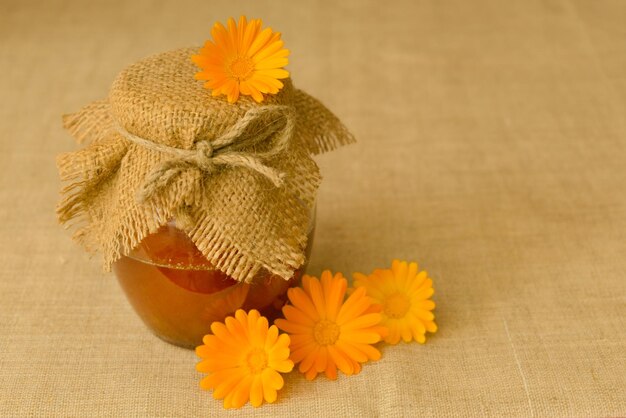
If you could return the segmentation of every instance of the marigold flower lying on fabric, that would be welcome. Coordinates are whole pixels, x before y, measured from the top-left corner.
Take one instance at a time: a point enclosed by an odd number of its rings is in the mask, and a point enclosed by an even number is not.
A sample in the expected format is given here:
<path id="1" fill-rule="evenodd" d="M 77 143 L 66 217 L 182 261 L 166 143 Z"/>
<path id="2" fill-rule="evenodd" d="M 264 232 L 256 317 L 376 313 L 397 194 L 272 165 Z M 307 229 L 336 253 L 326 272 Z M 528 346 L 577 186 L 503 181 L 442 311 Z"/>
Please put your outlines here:
<path id="1" fill-rule="evenodd" d="M 224 399 L 224 408 L 239 408 L 249 401 L 254 407 L 260 406 L 264 401 L 271 403 L 277 399 L 277 391 L 283 387 L 284 381 L 280 373 L 289 373 L 295 364 L 289 359 L 290 352 L 289 348 L 290 340 L 288 335 L 280 333 L 275 325 L 268 327 L 268 320 L 261 316 L 257 310 L 252 310 L 247 313 L 240 309 L 235 312 L 235 317 L 230 316 L 225 319 L 225 323 L 213 322 L 211 326 L 212 335 L 206 335 L 203 339 L 204 344 L 196 348 L 196 354 L 203 359 L 196 366 L 197 371 L 210 374 L 201 380 L 200 385 L 203 389 L 214 389 L 213 395 L 214 399 Z"/>
<path id="2" fill-rule="evenodd" d="M 226 29 L 220 22 L 216 22 L 211 32 L 213 40 L 206 42 L 197 55 L 192 55 L 192 61 L 202 70 L 194 76 L 199 80 L 206 80 L 204 86 L 212 90 L 212 96 L 226 95 L 228 102 L 233 103 L 238 100 L 240 94 L 252 96 L 256 102 L 261 102 L 264 98 L 263 93 L 275 94 L 284 86 L 280 80 L 289 77 L 289 72 L 283 69 L 288 63 L 289 50 L 283 48 L 284 43 L 279 32 L 273 32 L 271 28 L 261 29 L 262 23 L 261 19 L 252 19 L 248 23 L 245 16 L 241 16 L 237 25 L 232 17 L 228 19 Z"/>
<path id="3" fill-rule="evenodd" d="M 426 331 L 433 333 L 437 330 L 432 311 L 435 307 L 435 303 L 429 299 L 434 293 L 432 280 L 425 271 L 418 272 L 418 265 L 413 262 L 407 265 L 407 262 L 394 260 L 390 269 L 376 269 L 368 276 L 358 273 L 353 273 L 354 285 L 357 290 L 363 288 L 367 290 L 367 294 L 383 307 L 382 312 L 383 319 L 382 324 L 388 328 L 389 332 L 384 341 L 391 344 L 397 344 L 401 338 L 407 343 L 413 339 L 424 344 Z"/>
<path id="4" fill-rule="evenodd" d="M 295 363 L 299 363 L 299 371 L 303 373 L 308 380 L 314 379 L 318 373 L 325 372 L 326 376 L 333 380 L 337 378 L 337 368 L 347 375 L 359 373 L 361 369 L 361 364 L 369 360 L 378 360 L 382 354 L 372 344 L 377 343 L 386 330 L 380 326 L 381 315 L 366 293 L 365 288 L 356 289 L 344 302 L 348 281 L 339 273 L 334 275 L 328 270 L 322 273 L 321 280 L 305 274 L 302 279 L 302 288 L 296 287 L 288 290 L 288 297 L 291 304 L 283 307 L 284 319 L 278 319 L 274 322 L 280 329 L 290 334 L 291 340 L 291 358 Z"/>

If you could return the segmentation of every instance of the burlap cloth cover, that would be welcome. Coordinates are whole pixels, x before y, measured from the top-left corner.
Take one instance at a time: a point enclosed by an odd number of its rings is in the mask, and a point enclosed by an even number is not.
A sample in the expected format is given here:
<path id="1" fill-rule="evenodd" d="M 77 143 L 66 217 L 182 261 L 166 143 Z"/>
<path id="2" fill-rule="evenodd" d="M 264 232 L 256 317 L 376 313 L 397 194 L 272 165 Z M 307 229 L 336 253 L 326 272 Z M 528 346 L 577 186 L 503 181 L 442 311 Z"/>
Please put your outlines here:
<path id="1" fill-rule="evenodd" d="M 320 182 L 319 168 L 310 156 L 354 141 L 341 122 L 318 101 L 302 91 L 295 89 L 289 79 L 277 95 L 269 95 L 259 104 L 244 96 L 236 104 L 230 104 L 222 97 L 214 97 L 192 76 L 198 71 L 189 58 L 197 49 L 181 49 L 146 58 L 122 71 L 113 84 L 107 100 L 95 102 L 64 118 L 65 126 L 80 143 L 87 142 L 88 146 L 78 151 L 59 155 L 58 162 L 61 179 L 70 183 L 62 190 L 63 198 L 57 210 L 61 223 L 79 223 L 75 236 L 89 251 L 101 251 L 106 269 L 121 256 L 126 255 L 148 235 L 174 218 L 213 265 L 239 281 L 250 281 L 261 268 L 288 279 L 303 262 L 316 192 Z M 239 125 L 241 131 L 233 143 L 223 150 L 240 152 L 238 162 L 213 166 L 211 162 L 220 150 L 211 150 L 206 159 L 208 167 L 188 162 L 176 164 L 171 155 L 156 148 L 155 143 L 179 150 L 194 150 L 202 144 L 213 143 Z M 258 170 L 270 170 L 281 175 L 283 182 L 277 183 Z M 139 137 L 144 143 L 132 142 L 131 137 Z M 247 161 L 261 156 L 262 160 L 251 163 Z M 240 126 L 244 118 L 250 119 L 245 126 Z"/>

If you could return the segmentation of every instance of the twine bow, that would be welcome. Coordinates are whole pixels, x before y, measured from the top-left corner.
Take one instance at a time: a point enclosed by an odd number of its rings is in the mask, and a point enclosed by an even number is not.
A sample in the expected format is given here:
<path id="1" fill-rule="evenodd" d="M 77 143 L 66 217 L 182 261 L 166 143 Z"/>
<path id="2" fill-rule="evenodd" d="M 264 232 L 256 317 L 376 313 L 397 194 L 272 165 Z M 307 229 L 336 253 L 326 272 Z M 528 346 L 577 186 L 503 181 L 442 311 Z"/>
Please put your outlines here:
<path id="1" fill-rule="evenodd" d="M 169 184 L 179 174 L 190 167 L 196 167 L 208 175 L 215 173 L 220 166 L 245 167 L 265 176 L 277 187 L 282 186 L 284 174 L 266 164 L 267 160 L 277 155 L 286 149 L 295 127 L 295 120 L 292 108 L 286 106 L 270 105 L 251 109 L 222 135 L 212 140 L 208 139 L 197 141 L 193 149 L 181 149 L 154 142 L 130 133 L 118 124 L 116 128 L 119 133 L 132 142 L 149 149 L 167 154 L 172 157 L 156 166 L 146 177 L 137 194 L 138 202 L 145 202 Z M 258 131 L 249 132 L 248 128 L 252 122 L 261 121 Z M 256 151 L 255 147 L 266 140 L 270 146 L 264 151 Z M 267 119 L 269 123 L 262 123 Z M 276 136 L 271 142 L 270 138 Z M 277 117 L 272 117 L 274 113 Z"/>

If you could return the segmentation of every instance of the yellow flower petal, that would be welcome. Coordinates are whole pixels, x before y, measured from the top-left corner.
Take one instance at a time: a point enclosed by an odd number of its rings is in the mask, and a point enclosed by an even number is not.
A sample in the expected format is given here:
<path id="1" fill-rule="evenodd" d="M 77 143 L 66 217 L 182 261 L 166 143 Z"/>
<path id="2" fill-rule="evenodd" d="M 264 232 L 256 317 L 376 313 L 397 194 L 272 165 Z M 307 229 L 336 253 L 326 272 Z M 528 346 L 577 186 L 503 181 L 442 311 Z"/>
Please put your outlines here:
<path id="1" fill-rule="evenodd" d="M 239 52 L 238 48 L 237 35 L 237 25 L 235 21 L 231 16 L 227 21 L 227 30 L 228 36 L 234 52 L 237 53 Z"/>
<path id="2" fill-rule="evenodd" d="M 275 371 L 271 369 L 267 369 L 262 373 L 263 385 L 275 390 L 281 390 L 284 384 L 284 381 L 281 375 Z"/>
<path id="3" fill-rule="evenodd" d="M 336 380 L 337 378 L 337 368 L 336 364 L 332 361 L 327 361 L 327 367 L 325 371 L 326 376 L 331 380 Z"/>
<path id="4" fill-rule="evenodd" d="M 253 41 L 257 36 L 261 25 L 260 19 L 252 19 L 249 23 L 245 30 L 245 33 L 241 44 L 242 50 L 249 50 L 251 45 Z"/>
<path id="5" fill-rule="evenodd" d="M 267 69 L 259 70 L 258 73 L 259 74 L 266 76 L 271 77 L 278 79 L 282 79 L 290 77 L 289 76 L 289 72 L 285 70 L 276 68 L 278 69 Z"/>
<path id="6" fill-rule="evenodd" d="M 261 376 L 255 376 L 253 379 L 250 390 L 250 402 L 255 408 L 261 405 L 263 401 L 263 385 Z"/>
<path id="7" fill-rule="evenodd" d="M 309 351 L 300 364 L 299 367 L 300 372 L 305 372 L 311 368 L 312 368 L 316 359 L 319 355 L 320 347 L 319 345 L 315 345 L 313 349 Z"/>
<path id="8" fill-rule="evenodd" d="M 348 330 L 361 329 L 371 327 L 376 325 L 380 323 L 382 319 L 381 315 L 378 313 L 372 313 L 368 314 L 364 314 L 354 319 L 349 320 L 342 324 L 342 330 Z"/>
<path id="9" fill-rule="evenodd" d="M 255 78 L 250 81 L 255 82 L 261 82 L 266 85 L 273 88 L 277 91 L 283 87 L 284 85 L 281 81 L 275 78 L 268 76 L 266 76 L 257 72 L 254 77 Z"/>
<path id="10" fill-rule="evenodd" d="M 317 311 L 311 299 L 305 291 L 301 288 L 295 287 L 297 288 L 290 288 L 288 291 L 288 299 L 292 302 L 293 306 L 299 310 L 305 315 L 312 319 L 317 319 L 319 316 Z M 306 280 L 308 276 L 304 274 L 303 279 L 303 286 Z M 287 312 L 283 311 L 284 315 L 288 315 Z M 298 320 L 298 322 L 302 322 L 304 320 Z M 286 316 L 286 318 L 291 319 L 289 316 Z"/>
<path id="11" fill-rule="evenodd" d="M 276 370 L 277 372 L 284 373 L 288 373 L 292 371 L 294 367 L 294 365 L 293 361 L 289 360 L 283 360 L 279 362 L 272 362 L 271 365 L 272 369 Z"/>
<path id="12" fill-rule="evenodd" d="M 275 41 L 271 40 L 255 54 L 254 53 L 253 58 L 256 63 L 260 62 L 264 59 L 271 56 L 281 50 L 284 46 L 284 42 L 279 40 Z"/>
<path id="13" fill-rule="evenodd" d="M 315 367 L 316 372 L 324 372 L 327 367 L 327 361 L 328 353 L 326 347 L 322 346 L 319 350 L 315 359 L 314 367 Z"/>
<path id="14" fill-rule="evenodd" d="M 365 362 L 368 360 L 367 356 L 361 351 L 357 349 L 349 343 L 345 341 L 337 341 L 336 347 L 352 359 L 358 362 Z"/>
<path id="15" fill-rule="evenodd" d="M 273 32 L 272 32 L 271 28 L 267 28 L 260 32 L 260 33 L 252 43 L 248 51 L 249 56 L 253 57 L 255 54 L 265 46 L 272 36 Z"/>
<path id="16" fill-rule="evenodd" d="M 297 307 L 290 305 L 285 305 L 282 309 L 284 315 L 291 321 L 307 327 L 313 326 L 315 323 L 314 317 L 307 315 L 301 308 L 302 304 Z"/>
<path id="17" fill-rule="evenodd" d="M 295 347 L 290 347 L 291 354 L 290 355 L 290 359 L 295 363 L 301 363 L 306 356 L 315 348 L 312 344 L 308 345 L 297 348 Z M 292 336 L 292 338 L 294 337 L 296 336 Z"/>
<path id="18" fill-rule="evenodd" d="M 233 50 L 234 46 L 232 45 L 228 31 L 220 22 L 216 22 L 211 32 L 213 38 L 213 42 L 216 47 L 221 50 L 223 55 L 228 55 L 229 52 Z"/>
<path id="19" fill-rule="evenodd" d="M 322 318 L 326 318 L 326 306 L 321 285 L 318 280 L 308 280 L 309 287 L 308 291 L 311 299 L 316 309 L 318 315 Z"/>
<path id="20" fill-rule="evenodd" d="M 284 319 L 280 319 L 275 320 L 275 324 L 282 330 L 290 334 L 294 334 L 294 336 L 298 334 L 304 334 L 310 332 L 310 327 L 299 323 L 293 322 Z"/>
<path id="21" fill-rule="evenodd" d="M 425 325 L 428 332 L 434 333 L 436 332 L 438 328 L 436 324 L 433 322 L 428 321 Z"/>
<path id="22" fill-rule="evenodd" d="M 362 332 L 364 331 L 357 332 L 343 331 L 342 333 L 348 340 L 359 343 L 368 344 L 374 344 L 381 341 L 381 335 L 377 332 L 371 331 L 373 332 Z"/>
<path id="23" fill-rule="evenodd" d="M 305 373 L 305 378 L 310 381 L 314 379 L 317 375 L 318 374 L 315 368 L 312 367 L 302 373 Z"/>
<path id="24" fill-rule="evenodd" d="M 287 58 L 267 58 L 257 63 L 255 67 L 258 70 L 271 70 L 285 66 L 289 63 Z"/>
<path id="25" fill-rule="evenodd" d="M 327 312 L 326 314 L 329 320 L 334 321 L 336 320 L 342 302 L 345 296 L 347 288 L 347 281 L 341 281 L 340 276 L 336 276 L 337 280 L 339 280 L 339 285 L 333 286 L 333 278 L 328 271 L 329 274 L 322 274 L 321 278 L 324 291 L 324 296 L 327 301 Z"/>
<path id="26" fill-rule="evenodd" d="M 347 323 L 350 319 L 358 317 L 366 311 L 372 304 L 371 300 L 365 296 L 366 291 L 363 287 L 362 289 L 358 289 L 350 295 L 339 311 L 337 318 L 337 322 L 342 325 Z"/>
<path id="27" fill-rule="evenodd" d="M 228 394 L 232 392 L 239 383 L 243 376 L 231 372 L 230 374 L 223 377 L 222 379 L 221 375 L 219 380 L 215 379 L 213 380 L 208 379 L 212 376 L 205 378 L 205 382 L 210 382 L 211 384 L 208 388 L 214 388 L 213 397 L 216 399 L 221 399 L 225 398 Z M 203 387 L 203 389 L 208 389 L 204 387 Z M 217 380 L 217 382 L 213 381 Z"/>
<path id="28" fill-rule="evenodd" d="M 338 369 L 342 371 L 345 375 L 353 375 L 354 371 L 353 363 L 348 359 L 344 353 L 334 346 L 328 346 L 328 353 L 332 358 Z"/>

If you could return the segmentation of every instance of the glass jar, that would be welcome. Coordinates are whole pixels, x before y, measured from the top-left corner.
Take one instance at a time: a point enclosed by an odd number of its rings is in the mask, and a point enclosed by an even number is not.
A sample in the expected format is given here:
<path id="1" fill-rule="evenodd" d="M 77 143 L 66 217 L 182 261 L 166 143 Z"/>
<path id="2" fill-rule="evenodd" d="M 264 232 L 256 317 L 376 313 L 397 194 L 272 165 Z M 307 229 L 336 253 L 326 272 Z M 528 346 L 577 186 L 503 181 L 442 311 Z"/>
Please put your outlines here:
<path id="1" fill-rule="evenodd" d="M 245 310 L 256 309 L 271 322 L 281 314 L 281 309 L 287 299 L 286 295 L 288 288 L 298 285 L 308 261 L 313 240 L 315 218 L 313 215 L 308 236 L 305 264 L 298 269 L 288 281 L 265 270 L 258 273 L 250 283 L 240 283 L 212 266 L 187 235 L 172 222 L 162 227 L 155 233 L 145 238 L 130 254 L 119 259 L 112 267 L 131 305 L 151 331 L 163 340 L 182 347 L 193 348 L 202 344 L 202 337 L 210 332 L 211 322 L 223 320 L 240 308 Z"/>

